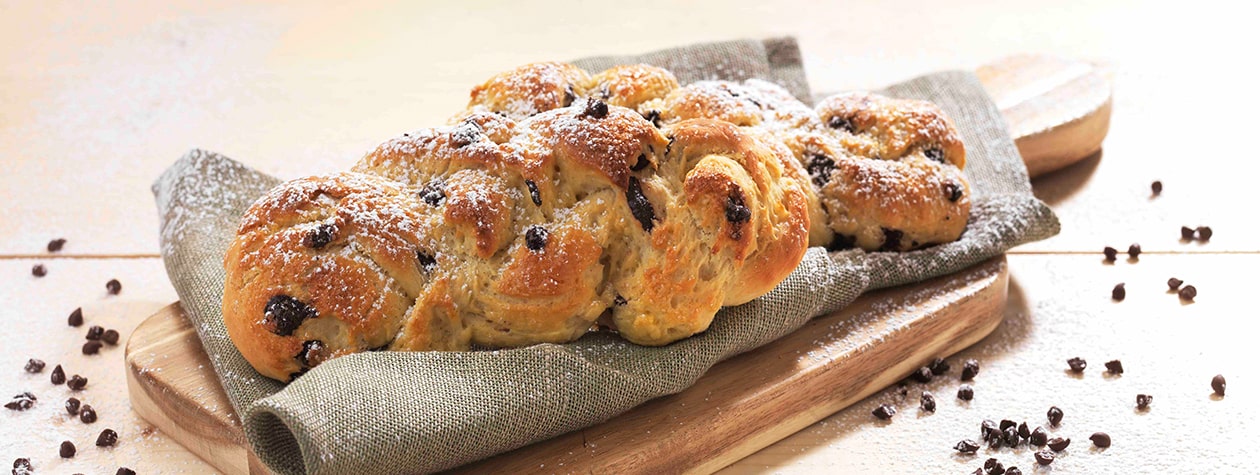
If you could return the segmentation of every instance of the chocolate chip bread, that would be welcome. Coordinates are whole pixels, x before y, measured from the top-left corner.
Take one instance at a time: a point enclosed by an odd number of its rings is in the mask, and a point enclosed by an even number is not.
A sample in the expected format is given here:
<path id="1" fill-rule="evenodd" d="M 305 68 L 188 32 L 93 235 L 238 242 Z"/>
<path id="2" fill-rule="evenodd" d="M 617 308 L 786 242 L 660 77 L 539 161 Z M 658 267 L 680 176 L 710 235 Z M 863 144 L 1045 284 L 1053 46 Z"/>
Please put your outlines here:
<path id="1" fill-rule="evenodd" d="M 600 323 L 639 345 L 665 345 L 705 330 L 720 306 L 741 304 L 768 292 L 793 270 L 810 244 L 899 251 L 956 239 L 966 224 L 968 202 L 961 143 L 947 120 L 932 105 L 861 95 L 834 97 L 812 111 L 769 82 L 706 82 L 680 87 L 669 72 L 648 66 L 618 67 L 593 76 L 564 63 L 538 63 L 499 75 L 473 90 L 469 107 L 446 126 L 411 132 L 380 145 L 345 174 L 294 180 L 271 191 L 248 210 L 224 261 L 227 272 L 223 312 L 229 335 L 248 361 L 264 375 L 286 381 L 332 357 L 370 350 L 457 350 L 572 341 Z"/>

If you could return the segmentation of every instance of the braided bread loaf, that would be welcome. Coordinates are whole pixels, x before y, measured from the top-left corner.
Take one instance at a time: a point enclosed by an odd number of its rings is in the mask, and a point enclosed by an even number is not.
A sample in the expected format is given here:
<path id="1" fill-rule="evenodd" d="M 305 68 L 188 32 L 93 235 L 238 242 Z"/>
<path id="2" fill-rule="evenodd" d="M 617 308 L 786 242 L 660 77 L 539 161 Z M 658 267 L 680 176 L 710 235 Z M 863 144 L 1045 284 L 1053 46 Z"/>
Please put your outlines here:
<path id="1" fill-rule="evenodd" d="M 793 270 L 810 244 L 900 251 L 958 238 L 967 221 L 968 203 L 961 142 L 949 122 L 930 104 L 859 95 L 831 97 L 814 112 L 771 83 L 704 82 L 681 87 L 668 71 L 647 66 L 616 67 L 593 76 L 564 63 L 536 63 L 495 77 L 473 90 L 469 107 L 446 126 L 405 134 L 373 149 L 349 173 L 295 180 L 279 186 L 250 207 L 225 258 L 224 320 L 231 338 L 249 362 L 266 376 L 285 381 L 334 356 L 370 350 L 457 350 L 573 341 L 599 323 L 637 344 L 664 345 L 705 330 L 720 306 L 741 304 L 768 292 Z"/>

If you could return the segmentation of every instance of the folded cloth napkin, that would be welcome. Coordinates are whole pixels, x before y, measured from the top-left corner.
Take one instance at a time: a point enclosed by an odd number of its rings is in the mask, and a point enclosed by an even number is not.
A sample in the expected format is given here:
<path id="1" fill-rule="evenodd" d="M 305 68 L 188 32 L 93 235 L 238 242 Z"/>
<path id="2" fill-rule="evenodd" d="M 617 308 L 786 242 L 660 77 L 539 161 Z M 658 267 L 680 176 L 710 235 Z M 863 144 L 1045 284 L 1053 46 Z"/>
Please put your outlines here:
<path id="1" fill-rule="evenodd" d="M 607 334 L 592 333 L 574 343 L 477 352 L 370 352 L 332 359 L 287 386 L 257 374 L 229 341 L 222 320 L 221 305 L 225 275 L 221 262 L 246 207 L 280 181 L 212 152 L 193 150 L 174 164 L 153 186 L 161 221 L 161 248 L 168 274 L 259 457 L 278 473 L 416 473 L 447 469 L 604 421 L 648 400 L 684 390 L 716 363 L 792 332 L 814 316 L 839 310 L 865 291 L 914 282 L 957 271 L 1000 254 L 1012 246 L 1056 235 L 1059 221 L 1045 204 L 1033 197 L 1025 168 L 999 113 L 975 77 L 968 72 L 944 72 L 897 84 L 883 92 L 892 96 L 930 100 L 942 108 L 960 129 L 969 155 L 965 171 L 971 181 L 973 206 L 968 227 L 959 241 L 909 253 L 827 252 L 819 247 L 810 249 L 797 269 L 773 291 L 747 304 L 722 309 L 707 332 L 664 347 L 640 347 Z M 594 71 L 616 64 L 645 62 L 671 68 L 683 83 L 704 79 L 762 78 L 782 84 L 800 98 L 810 98 L 795 40 L 788 38 L 697 45 L 631 57 L 603 57 L 576 62 Z"/>

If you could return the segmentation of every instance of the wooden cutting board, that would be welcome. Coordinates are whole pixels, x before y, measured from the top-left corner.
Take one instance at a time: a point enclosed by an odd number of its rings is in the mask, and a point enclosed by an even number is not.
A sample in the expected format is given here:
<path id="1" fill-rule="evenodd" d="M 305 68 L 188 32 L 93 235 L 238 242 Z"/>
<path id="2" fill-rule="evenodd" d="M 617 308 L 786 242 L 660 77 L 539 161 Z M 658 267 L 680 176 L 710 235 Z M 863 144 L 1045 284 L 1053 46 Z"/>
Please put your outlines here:
<path id="1" fill-rule="evenodd" d="M 605 423 L 547 440 L 458 469 L 466 473 L 497 472 L 712 472 L 777 441 L 897 381 L 934 358 L 950 355 L 980 340 L 1001 322 L 1008 283 L 1004 257 L 998 257 L 953 275 L 864 295 L 844 310 L 815 319 L 796 332 L 770 344 L 718 364 L 685 392 L 653 400 Z M 189 321 L 177 302 L 150 317 L 133 332 L 127 344 L 128 387 L 133 409 L 143 418 L 227 474 L 269 473 L 251 449 Z M 1094 65 L 1044 56 L 1014 56 L 979 68 L 976 73 L 1001 110 L 1033 177 L 1070 165 L 1097 152 L 1108 129 L 1111 99 L 1110 82 Z"/>

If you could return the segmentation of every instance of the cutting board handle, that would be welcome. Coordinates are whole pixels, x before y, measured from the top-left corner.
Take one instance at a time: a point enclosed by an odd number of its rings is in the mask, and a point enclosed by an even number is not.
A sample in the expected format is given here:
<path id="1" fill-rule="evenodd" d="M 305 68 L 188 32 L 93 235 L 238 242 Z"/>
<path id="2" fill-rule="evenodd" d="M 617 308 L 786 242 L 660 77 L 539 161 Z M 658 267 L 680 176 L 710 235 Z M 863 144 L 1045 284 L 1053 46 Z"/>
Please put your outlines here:
<path id="1" fill-rule="evenodd" d="M 1045 55 L 1015 55 L 981 66 L 976 71 L 977 76 L 1000 110 L 1032 178 L 1063 168 L 1091 156 L 1099 150 L 1108 131 L 1111 112 L 1112 90 L 1110 79 L 1098 66 L 1087 62 L 1071 60 Z"/>

